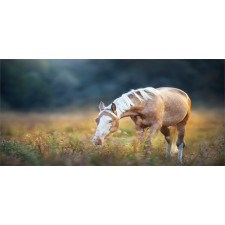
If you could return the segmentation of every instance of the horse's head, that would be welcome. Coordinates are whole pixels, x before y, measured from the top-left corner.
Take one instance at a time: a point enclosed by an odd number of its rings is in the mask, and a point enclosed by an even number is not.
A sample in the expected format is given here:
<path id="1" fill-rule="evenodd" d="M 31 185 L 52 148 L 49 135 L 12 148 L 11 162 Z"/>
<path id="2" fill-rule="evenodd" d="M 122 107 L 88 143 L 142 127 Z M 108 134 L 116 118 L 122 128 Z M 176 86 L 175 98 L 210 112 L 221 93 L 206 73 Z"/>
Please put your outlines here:
<path id="1" fill-rule="evenodd" d="M 118 129 L 119 125 L 119 119 L 117 116 L 116 110 L 116 106 L 113 102 L 111 105 L 111 108 L 105 108 L 104 103 L 102 102 L 100 102 L 99 106 L 100 112 L 98 116 L 98 118 L 96 118 L 97 128 L 94 138 L 92 140 L 94 143 L 99 145 L 103 144 L 104 140 L 109 134 L 114 132 Z"/>

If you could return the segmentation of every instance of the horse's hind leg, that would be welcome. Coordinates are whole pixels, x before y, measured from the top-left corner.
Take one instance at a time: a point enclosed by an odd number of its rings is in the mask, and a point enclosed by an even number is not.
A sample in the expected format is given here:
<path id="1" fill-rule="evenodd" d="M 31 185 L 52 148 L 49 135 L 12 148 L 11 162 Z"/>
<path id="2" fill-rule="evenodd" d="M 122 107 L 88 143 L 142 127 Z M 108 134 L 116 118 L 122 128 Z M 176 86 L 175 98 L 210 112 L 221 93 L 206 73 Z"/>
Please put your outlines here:
<path id="1" fill-rule="evenodd" d="M 169 157 L 170 155 L 171 145 L 172 143 L 171 142 L 170 131 L 168 127 L 162 127 L 160 131 L 161 131 L 161 132 L 165 137 L 165 139 L 167 142 L 166 157 Z"/>
<path id="2" fill-rule="evenodd" d="M 178 136 L 177 143 L 176 142 L 178 149 L 178 162 L 182 162 L 182 155 L 183 149 L 185 146 L 184 138 L 186 129 L 186 125 L 188 121 L 190 114 L 191 105 L 191 101 L 192 100 L 188 99 L 188 109 L 187 114 L 183 120 L 179 123 L 177 125 Z"/>
<path id="3" fill-rule="evenodd" d="M 184 138 L 185 134 L 187 120 L 185 120 L 177 124 L 178 138 L 176 144 L 178 148 L 178 162 L 182 162 L 182 155 L 183 149 L 185 146 Z"/>

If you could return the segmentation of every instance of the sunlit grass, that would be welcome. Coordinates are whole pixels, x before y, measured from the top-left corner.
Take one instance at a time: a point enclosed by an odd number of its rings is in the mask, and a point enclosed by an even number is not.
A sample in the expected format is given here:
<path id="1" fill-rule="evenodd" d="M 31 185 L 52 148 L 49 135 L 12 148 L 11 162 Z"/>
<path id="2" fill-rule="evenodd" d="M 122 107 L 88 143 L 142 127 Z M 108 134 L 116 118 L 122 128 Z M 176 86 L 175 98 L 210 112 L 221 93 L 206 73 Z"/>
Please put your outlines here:
<path id="1" fill-rule="evenodd" d="M 176 162 L 176 155 L 168 160 L 165 156 L 166 143 L 162 134 L 153 139 L 153 144 L 151 149 L 145 151 L 144 146 L 146 134 L 137 133 L 131 120 L 127 118 L 120 121 L 120 130 L 109 137 L 103 146 L 96 146 L 92 144 L 90 140 L 94 134 L 96 126 L 94 119 L 98 112 L 76 114 L 29 114 L 9 113 L 1 114 L 0 161 L 0 165 L 101 165 L 162 165 L 181 165 Z M 193 110 L 187 127 L 187 131 L 185 139 L 186 145 L 183 154 L 183 165 L 225 165 L 224 158 L 225 154 L 224 145 L 224 127 L 223 112 L 203 109 L 201 110 Z"/>

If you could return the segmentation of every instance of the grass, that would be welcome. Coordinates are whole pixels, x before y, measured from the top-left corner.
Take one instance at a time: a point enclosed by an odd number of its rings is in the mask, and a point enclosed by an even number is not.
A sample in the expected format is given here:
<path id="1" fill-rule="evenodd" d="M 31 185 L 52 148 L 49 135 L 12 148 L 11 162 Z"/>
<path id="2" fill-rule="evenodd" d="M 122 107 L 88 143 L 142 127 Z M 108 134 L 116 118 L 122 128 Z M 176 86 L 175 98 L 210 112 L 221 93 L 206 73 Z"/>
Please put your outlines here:
<path id="1" fill-rule="evenodd" d="M 88 165 L 111 166 L 115 165 L 122 166 L 138 165 L 145 166 L 156 166 L 179 165 L 176 161 L 176 156 L 169 159 L 165 157 L 166 143 L 162 134 L 154 138 L 151 150 L 145 151 L 143 147 L 146 136 L 146 134 L 137 133 L 131 120 L 128 118 L 120 120 L 120 130 L 109 137 L 103 146 L 95 146 L 89 141 L 94 135 L 96 125 L 94 120 L 97 113 L 83 113 L 74 115 L 66 113 L 62 114 L 37 114 L 5 113 L 1 114 L 0 153 L 0 165 L 65 165 L 70 166 L 75 165 L 79 166 Z M 220 165 L 225 165 L 224 121 L 223 112 L 214 110 L 199 109 L 193 110 L 187 127 L 187 131 L 185 139 L 186 146 L 183 152 L 183 165 L 191 166 Z"/>

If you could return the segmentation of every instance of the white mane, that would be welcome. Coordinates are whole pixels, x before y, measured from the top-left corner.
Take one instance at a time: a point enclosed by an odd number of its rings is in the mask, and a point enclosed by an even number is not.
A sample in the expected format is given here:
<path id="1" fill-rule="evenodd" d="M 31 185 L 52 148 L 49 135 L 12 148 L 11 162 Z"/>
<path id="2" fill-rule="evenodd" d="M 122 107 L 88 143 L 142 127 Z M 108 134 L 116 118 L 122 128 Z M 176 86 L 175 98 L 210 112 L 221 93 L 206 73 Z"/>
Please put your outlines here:
<path id="1" fill-rule="evenodd" d="M 133 95 L 142 102 L 147 100 L 152 99 L 152 95 L 157 95 L 160 93 L 155 88 L 149 87 L 147 88 L 142 88 L 135 90 L 131 90 L 131 91 L 124 94 L 120 97 L 114 100 L 113 102 L 116 106 L 117 116 L 111 112 L 111 103 L 110 105 L 106 107 L 104 111 L 110 112 L 110 113 L 119 118 L 120 118 L 121 114 L 126 111 L 130 109 L 131 106 L 134 106 L 134 104 L 129 97 L 129 95 Z M 137 94 L 138 91 L 141 94 Z"/>

